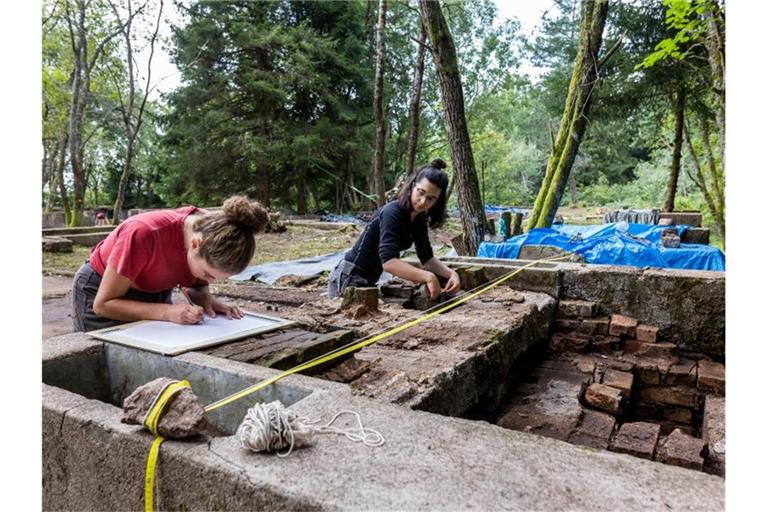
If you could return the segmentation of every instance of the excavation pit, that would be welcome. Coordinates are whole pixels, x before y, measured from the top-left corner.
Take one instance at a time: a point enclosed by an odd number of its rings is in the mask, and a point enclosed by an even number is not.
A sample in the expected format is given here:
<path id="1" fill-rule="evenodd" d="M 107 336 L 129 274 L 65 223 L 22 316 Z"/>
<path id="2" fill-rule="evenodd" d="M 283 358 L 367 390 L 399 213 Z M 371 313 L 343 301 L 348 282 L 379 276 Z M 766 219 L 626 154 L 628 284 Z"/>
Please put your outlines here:
<path id="1" fill-rule="evenodd" d="M 276 509 L 551 509 L 596 509 L 646 510 L 663 504 L 671 510 L 724 508 L 724 480 L 717 471 L 695 470 L 637 457 L 628 444 L 626 451 L 601 450 L 538 433 L 512 430 L 491 423 L 521 380 L 549 358 L 549 343 L 558 326 L 557 306 L 568 300 L 595 301 L 609 313 L 635 317 L 643 324 L 658 327 L 658 345 L 671 342 L 684 358 L 695 351 L 722 362 L 724 331 L 724 278 L 713 273 L 675 273 L 562 264 L 519 272 L 512 287 L 501 286 L 462 306 L 367 347 L 312 376 L 293 374 L 269 387 L 275 394 L 252 397 L 260 401 L 283 400 L 300 416 L 325 421 L 344 408 L 359 412 L 366 426 L 379 430 L 387 442 L 377 449 L 353 443 L 342 436 L 321 436 L 313 446 L 297 450 L 287 458 L 246 452 L 232 435 L 163 443 L 157 474 L 157 509 L 211 510 Z M 121 424 L 118 403 L 133 387 L 159 376 L 190 379 L 206 404 L 314 357 L 319 352 L 389 328 L 419 313 L 391 304 L 380 304 L 379 312 L 363 318 L 348 318 L 332 302 L 301 289 L 287 293 L 237 286 L 249 309 L 295 320 L 300 327 L 169 358 L 152 354 L 125 352 L 81 334 L 48 339 L 44 344 L 43 429 L 43 509 L 141 509 L 144 469 L 152 435 L 139 426 Z M 692 413 L 692 430 L 720 437 L 720 442 L 707 443 L 724 456 L 724 429 L 713 421 L 724 412 L 724 396 L 706 397 L 700 427 Z M 498 260 L 490 264 L 469 258 L 460 264 L 478 268 L 479 279 L 493 279 L 513 268 Z M 668 460 L 680 460 L 684 444 L 679 435 L 655 450 Z M 239 413 L 218 422 L 224 433 L 231 433 L 246 409 L 245 403 Z M 645 422 L 629 408 L 620 413 L 624 426 Z M 553 403 L 565 411 L 573 404 L 564 400 Z M 580 386 L 573 400 L 584 409 Z M 596 410 L 591 424 L 600 425 Z M 576 428 L 586 425 L 579 417 Z"/>

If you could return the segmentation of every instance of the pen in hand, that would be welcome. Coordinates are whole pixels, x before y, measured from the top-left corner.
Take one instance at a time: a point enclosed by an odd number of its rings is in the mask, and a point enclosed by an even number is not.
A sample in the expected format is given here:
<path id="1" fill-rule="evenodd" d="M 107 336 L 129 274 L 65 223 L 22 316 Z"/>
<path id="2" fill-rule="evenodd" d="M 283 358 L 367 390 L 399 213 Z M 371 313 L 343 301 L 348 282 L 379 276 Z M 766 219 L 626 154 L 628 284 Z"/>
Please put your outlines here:
<path id="1" fill-rule="evenodd" d="M 184 297 L 188 303 L 189 305 L 197 307 L 192 301 L 186 288 L 183 287 L 179 285 L 178 288 L 181 293 Z M 204 313 L 198 323 L 199 324 L 205 323 L 204 322 Z"/>

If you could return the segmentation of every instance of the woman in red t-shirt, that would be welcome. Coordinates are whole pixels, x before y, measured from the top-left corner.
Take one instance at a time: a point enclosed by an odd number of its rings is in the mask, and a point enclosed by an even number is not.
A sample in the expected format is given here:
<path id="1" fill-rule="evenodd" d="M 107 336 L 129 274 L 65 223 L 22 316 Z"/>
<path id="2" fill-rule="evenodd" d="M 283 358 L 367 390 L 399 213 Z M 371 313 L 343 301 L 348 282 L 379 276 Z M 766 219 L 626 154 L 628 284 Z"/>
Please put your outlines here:
<path id="1" fill-rule="evenodd" d="M 89 258 L 76 273 L 73 285 L 73 323 L 76 331 L 88 331 L 136 320 L 165 320 L 180 324 L 193 324 L 202 321 L 204 313 L 212 317 L 221 312 L 229 318 L 243 318 L 239 307 L 216 300 L 208 291 L 208 283 L 215 279 L 223 279 L 243 271 L 254 256 L 255 248 L 254 234 L 262 230 L 268 221 L 267 211 L 257 202 L 250 202 L 245 196 L 233 196 L 226 200 L 221 211 L 209 212 L 192 206 L 169 210 L 160 210 L 132 216 L 122 223 L 92 250 Z M 171 304 L 171 291 L 177 286 L 186 288 L 192 304 Z"/>

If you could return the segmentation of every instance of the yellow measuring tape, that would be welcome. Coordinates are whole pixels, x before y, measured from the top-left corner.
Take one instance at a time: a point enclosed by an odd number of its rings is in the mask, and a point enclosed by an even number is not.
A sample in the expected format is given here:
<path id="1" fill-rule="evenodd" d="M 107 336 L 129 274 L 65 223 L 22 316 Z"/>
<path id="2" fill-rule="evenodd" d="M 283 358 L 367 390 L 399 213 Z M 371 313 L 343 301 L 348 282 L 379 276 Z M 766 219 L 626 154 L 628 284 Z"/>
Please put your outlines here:
<path id="1" fill-rule="evenodd" d="M 507 281 L 520 272 L 539 263 L 563 260 L 571 257 L 570 252 L 569 254 L 533 261 L 510 272 L 484 285 L 457 297 L 446 304 L 440 305 L 414 318 L 383 332 L 369 336 L 294 367 L 206 406 L 204 411 L 209 412 L 224 406 L 266 387 L 290 375 L 301 372 L 339 357 L 356 351 L 401 332 L 429 319 L 446 312 L 486 292 Z M 188 382 L 185 380 L 171 385 L 163 391 L 148 415 L 145 424 L 156 437 L 152 445 L 147 462 L 145 481 L 145 510 L 149 512 L 153 511 L 153 496 L 156 464 L 160 445 L 164 440 L 158 433 L 156 429 L 164 407 L 170 398 L 176 393 L 185 387 L 190 387 Z"/>
<path id="2" fill-rule="evenodd" d="M 171 383 L 161 392 L 145 418 L 145 425 L 155 437 L 151 447 L 147 460 L 145 475 L 145 512 L 153 512 L 153 499 L 156 467 L 160 446 L 165 439 L 159 435 L 157 428 L 165 408 L 171 398 L 183 389 L 190 388 L 190 383 L 186 380 Z"/>
<path id="3" fill-rule="evenodd" d="M 572 257 L 570 253 L 569 254 L 533 261 L 506 274 L 489 283 L 457 297 L 447 304 L 439 305 L 437 309 L 431 310 L 384 332 L 366 338 L 335 350 L 287 370 L 277 375 L 264 380 L 254 385 L 215 402 L 205 407 L 206 412 L 212 411 L 266 387 L 292 374 L 298 373 L 355 351 L 401 332 L 429 319 L 448 311 L 507 281 L 512 277 L 523 270 L 543 261 L 555 261 Z"/>

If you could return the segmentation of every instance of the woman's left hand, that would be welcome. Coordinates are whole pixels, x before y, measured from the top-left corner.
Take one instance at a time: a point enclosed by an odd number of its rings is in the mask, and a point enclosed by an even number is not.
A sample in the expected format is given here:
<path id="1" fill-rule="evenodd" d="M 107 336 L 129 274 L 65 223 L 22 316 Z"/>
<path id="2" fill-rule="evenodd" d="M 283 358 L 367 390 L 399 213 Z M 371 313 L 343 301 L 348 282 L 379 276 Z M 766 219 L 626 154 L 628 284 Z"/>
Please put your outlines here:
<path id="1" fill-rule="evenodd" d="M 224 314 L 230 319 L 241 319 L 244 315 L 238 306 L 220 301 L 211 297 L 210 302 L 205 307 L 206 312 L 209 316 L 214 317 L 216 312 Z"/>
<path id="2" fill-rule="evenodd" d="M 451 275 L 447 282 L 443 291 L 446 293 L 451 294 L 460 289 L 461 284 L 459 275 L 454 271 L 452 271 Z"/>
<path id="3" fill-rule="evenodd" d="M 216 313 L 221 313 L 232 319 L 241 319 L 244 315 L 238 306 L 223 302 L 215 298 L 208 292 L 207 289 L 199 289 L 195 290 L 195 294 L 192 298 L 193 302 L 204 308 L 204 313 L 208 316 L 212 318 L 216 317 Z M 193 292 L 191 288 L 189 292 Z"/>

